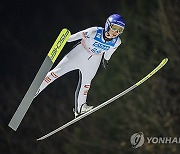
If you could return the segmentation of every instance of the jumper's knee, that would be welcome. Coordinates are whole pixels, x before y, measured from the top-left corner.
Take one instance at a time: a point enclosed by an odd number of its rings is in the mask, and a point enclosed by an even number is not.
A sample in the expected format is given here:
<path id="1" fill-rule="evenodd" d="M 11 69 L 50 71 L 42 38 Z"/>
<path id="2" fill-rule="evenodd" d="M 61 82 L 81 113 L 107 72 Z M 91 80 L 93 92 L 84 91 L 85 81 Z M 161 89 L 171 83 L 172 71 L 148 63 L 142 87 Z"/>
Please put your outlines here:
<path id="1" fill-rule="evenodd" d="M 48 84 L 50 83 L 59 77 L 56 73 L 52 72 L 48 73 L 49 74 L 45 77 L 44 81 Z"/>

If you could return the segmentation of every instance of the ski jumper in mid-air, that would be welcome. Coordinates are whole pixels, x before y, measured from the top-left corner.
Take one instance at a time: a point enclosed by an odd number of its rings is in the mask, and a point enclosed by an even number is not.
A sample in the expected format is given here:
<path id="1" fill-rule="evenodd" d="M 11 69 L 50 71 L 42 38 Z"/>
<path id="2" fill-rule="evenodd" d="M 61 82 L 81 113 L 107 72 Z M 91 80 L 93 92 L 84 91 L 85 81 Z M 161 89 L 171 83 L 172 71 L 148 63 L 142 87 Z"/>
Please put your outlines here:
<path id="1" fill-rule="evenodd" d="M 86 102 L 88 91 L 90 87 L 92 79 L 93 79 L 97 71 L 102 60 L 103 65 L 106 69 L 109 60 L 114 52 L 121 43 L 119 36 L 123 31 L 125 26 L 124 20 L 122 16 L 118 14 L 114 14 L 109 16 L 105 24 L 105 28 L 99 27 L 92 27 L 74 34 L 69 37 L 68 42 L 72 42 L 80 39 L 80 42 L 62 59 L 56 67 L 49 72 L 43 81 L 39 89 L 36 94 L 36 96 L 51 83 L 58 78 L 68 72 L 75 70 L 79 70 L 79 80 L 77 88 L 75 94 L 75 106 L 74 111 L 75 117 L 88 111 L 94 107 L 92 106 L 88 106 Z"/>

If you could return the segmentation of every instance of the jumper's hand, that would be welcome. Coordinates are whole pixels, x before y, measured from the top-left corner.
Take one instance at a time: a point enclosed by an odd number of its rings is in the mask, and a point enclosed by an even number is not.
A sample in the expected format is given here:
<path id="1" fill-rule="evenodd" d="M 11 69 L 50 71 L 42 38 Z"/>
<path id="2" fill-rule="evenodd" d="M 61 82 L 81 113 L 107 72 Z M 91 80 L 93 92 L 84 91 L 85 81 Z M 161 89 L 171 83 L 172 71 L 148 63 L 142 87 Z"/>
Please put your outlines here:
<path id="1" fill-rule="evenodd" d="M 106 68 L 107 70 L 108 64 L 108 60 L 105 60 L 103 57 L 102 64 L 105 70 Z"/>

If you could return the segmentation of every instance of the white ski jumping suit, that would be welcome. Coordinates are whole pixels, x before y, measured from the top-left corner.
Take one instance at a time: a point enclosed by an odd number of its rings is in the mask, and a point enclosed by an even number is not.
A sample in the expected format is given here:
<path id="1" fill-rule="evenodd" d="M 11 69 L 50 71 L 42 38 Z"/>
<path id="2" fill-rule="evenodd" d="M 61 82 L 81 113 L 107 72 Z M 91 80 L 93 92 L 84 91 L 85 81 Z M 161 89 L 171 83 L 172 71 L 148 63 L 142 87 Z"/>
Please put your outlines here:
<path id="1" fill-rule="evenodd" d="M 47 86 L 55 80 L 66 73 L 76 69 L 79 70 L 79 81 L 75 94 L 75 111 L 80 113 L 80 109 L 83 104 L 86 103 L 87 96 L 89 88 L 90 88 L 91 82 L 95 75 L 97 71 L 101 61 L 103 54 L 105 59 L 105 60 L 109 60 L 111 56 L 117 48 L 121 43 L 121 41 L 119 37 L 114 38 L 110 41 L 105 41 L 103 37 L 103 32 L 104 28 L 98 27 L 92 27 L 74 34 L 69 37 L 68 42 L 72 42 L 77 40 L 81 40 L 80 43 L 73 48 L 59 63 L 56 67 L 49 72 L 42 83 L 38 91 L 36 96 Z"/>

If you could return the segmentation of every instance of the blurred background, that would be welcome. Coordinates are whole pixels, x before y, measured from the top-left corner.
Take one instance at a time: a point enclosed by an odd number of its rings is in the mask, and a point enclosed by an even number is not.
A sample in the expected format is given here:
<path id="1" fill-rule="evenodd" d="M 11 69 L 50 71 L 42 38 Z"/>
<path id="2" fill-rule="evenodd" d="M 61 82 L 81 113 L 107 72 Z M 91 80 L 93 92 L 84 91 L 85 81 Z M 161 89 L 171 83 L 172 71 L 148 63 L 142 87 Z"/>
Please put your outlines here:
<path id="1" fill-rule="evenodd" d="M 1 58 L 0 85 L 0 154 L 7 154 L 104 154 L 150 154 L 154 153 L 163 154 L 178 154 L 180 150 L 179 144 L 148 144 L 147 142 L 141 147 L 137 149 L 132 148 L 130 141 L 131 135 L 138 132 L 143 132 L 145 137 L 180 137 L 180 89 L 180 73 L 179 69 L 180 63 L 180 24 L 179 20 L 180 10 L 180 1 L 176 0 L 105 0 L 74 1 L 70 0 L 62 1 L 17 1 L 19 0 L 10 1 L 0 0 L 0 53 Z M 72 110 L 74 106 L 74 95 L 78 81 L 78 72 L 74 71 L 67 74 L 57 80 L 42 92 L 33 102 L 18 130 L 15 132 L 8 127 L 9 122 L 29 87 L 43 61 L 62 28 L 66 27 L 73 33 L 94 26 L 104 26 L 107 17 L 114 13 L 119 13 L 125 18 L 126 24 L 126 28 L 121 36 L 122 44 L 114 54 L 111 59 L 107 70 L 103 70 L 102 65 L 93 81 L 88 97 L 88 103 L 95 106 L 107 100 L 126 89 L 141 79 L 156 67 L 164 58 L 168 57 L 169 61 L 166 66 L 145 83 L 131 92 L 104 108 L 62 131 L 41 142 L 37 142 L 36 139 L 57 128 L 74 118 Z M 77 42 L 67 43 L 53 67 L 63 58 Z"/>

